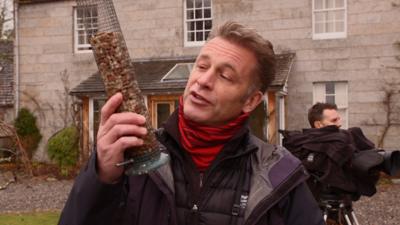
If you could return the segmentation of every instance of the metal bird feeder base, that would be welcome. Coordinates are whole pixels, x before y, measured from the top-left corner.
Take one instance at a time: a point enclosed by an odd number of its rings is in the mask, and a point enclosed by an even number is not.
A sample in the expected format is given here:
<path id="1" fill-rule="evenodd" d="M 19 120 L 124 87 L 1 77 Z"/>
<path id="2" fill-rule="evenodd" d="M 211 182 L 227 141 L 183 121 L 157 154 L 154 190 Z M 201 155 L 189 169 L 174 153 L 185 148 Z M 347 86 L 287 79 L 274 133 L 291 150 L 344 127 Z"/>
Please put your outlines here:
<path id="1" fill-rule="evenodd" d="M 135 175 L 139 175 L 146 174 L 151 171 L 155 170 L 165 164 L 169 161 L 169 155 L 165 153 L 158 150 L 157 151 L 149 152 L 139 156 L 136 156 L 116 165 L 117 166 L 124 166 L 125 168 L 125 174 L 128 176 Z"/>

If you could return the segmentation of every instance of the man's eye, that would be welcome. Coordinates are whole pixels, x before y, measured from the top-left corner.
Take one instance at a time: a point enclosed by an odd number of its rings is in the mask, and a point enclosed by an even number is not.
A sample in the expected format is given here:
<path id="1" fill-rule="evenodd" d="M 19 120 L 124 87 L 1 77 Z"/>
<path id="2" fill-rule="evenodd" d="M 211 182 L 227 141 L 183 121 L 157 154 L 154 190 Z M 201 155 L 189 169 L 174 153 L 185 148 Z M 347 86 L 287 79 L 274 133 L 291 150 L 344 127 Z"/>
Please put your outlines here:
<path id="1" fill-rule="evenodd" d="M 224 79 L 230 81 L 232 81 L 232 79 L 228 76 L 222 73 L 219 75 Z"/>
<path id="2" fill-rule="evenodd" d="M 204 65 L 198 65 L 197 68 L 201 70 L 205 70 L 207 67 Z"/>

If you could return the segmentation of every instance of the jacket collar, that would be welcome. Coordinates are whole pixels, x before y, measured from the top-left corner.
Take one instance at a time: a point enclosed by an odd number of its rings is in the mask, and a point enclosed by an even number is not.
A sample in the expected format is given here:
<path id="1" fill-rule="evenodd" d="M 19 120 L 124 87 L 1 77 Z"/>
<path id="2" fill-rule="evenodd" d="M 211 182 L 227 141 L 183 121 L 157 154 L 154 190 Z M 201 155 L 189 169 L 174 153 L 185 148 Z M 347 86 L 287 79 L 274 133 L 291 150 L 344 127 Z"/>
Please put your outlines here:
<path id="1" fill-rule="evenodd" d="M 279 201 L 282 197 L 287 195 L 295 187 L 308 178 L 308 175 L 300 161 L 291 154 L 283 147 L 267 144 L 255 137 L 251 136 L 251 143 L 257 146 L 258 150 L 255 154 L 252 155 L 252 173 L 250 193 L 245 213 L 245 220 L 253 220 L 259 216 L 256 215 L 262 215 Z"/>

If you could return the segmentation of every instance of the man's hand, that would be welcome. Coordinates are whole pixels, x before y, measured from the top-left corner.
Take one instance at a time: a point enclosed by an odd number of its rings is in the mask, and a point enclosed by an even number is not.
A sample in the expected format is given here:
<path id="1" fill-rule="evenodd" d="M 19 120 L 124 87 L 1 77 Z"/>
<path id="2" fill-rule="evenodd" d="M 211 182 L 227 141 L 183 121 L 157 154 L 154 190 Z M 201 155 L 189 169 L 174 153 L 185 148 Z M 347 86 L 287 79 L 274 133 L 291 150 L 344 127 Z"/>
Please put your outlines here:
<path id="1" fill-rule="evenodd" d="M 97 159 L 99 179 L 103 182 L 108 183 L 115 183 L 122 175 L 124 169 L 120 167 L 116 167 L 116 163 L 124 162 L 124 151 L 128 148 L 143 145 L 142 137 L 147 134 L 147 129 L 143 126 L 145 123 L 145 116 L 130 112 L 114 113 L 122 102 L 123 98 L 121 93 L 117 93 L 110 98 L 102 108 L 101 113 L 101 118 L 97 138 Z"/>

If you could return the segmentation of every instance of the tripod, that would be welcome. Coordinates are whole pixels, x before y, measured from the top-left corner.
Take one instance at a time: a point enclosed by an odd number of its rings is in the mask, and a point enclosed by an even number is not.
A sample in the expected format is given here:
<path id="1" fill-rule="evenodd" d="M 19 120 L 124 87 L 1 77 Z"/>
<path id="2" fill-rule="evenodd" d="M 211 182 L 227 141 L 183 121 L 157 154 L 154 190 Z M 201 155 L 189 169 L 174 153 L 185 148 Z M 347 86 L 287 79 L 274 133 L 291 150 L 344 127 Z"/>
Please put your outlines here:
<path id="1" fill-rule="evenodd" d="M 325 222 L 329 225 L 359 225 L 359 223 L 352 207 L 352 202 L 351 197 L 345 195 L 343 196 L 329 194 L 325 194 L 320 196 L 319 205 L 323 212 Z"/>

